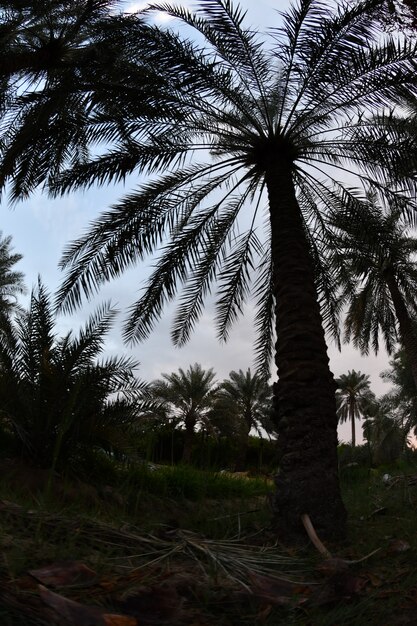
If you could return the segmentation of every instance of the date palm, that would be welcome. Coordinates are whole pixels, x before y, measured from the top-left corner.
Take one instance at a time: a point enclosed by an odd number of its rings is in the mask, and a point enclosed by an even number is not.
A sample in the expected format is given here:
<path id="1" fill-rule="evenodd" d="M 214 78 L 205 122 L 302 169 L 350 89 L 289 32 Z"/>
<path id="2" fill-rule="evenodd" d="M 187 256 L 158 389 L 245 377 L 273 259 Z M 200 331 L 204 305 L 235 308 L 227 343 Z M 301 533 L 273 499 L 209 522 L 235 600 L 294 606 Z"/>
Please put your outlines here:
<path id="1" fill-rule="evenodd" d="M 141 409 L 141 394 L 144 385 L 135 378 L 133 371 L 137 364 L 127 358 L 108 358 L 98 363 L 97 358 L 104 348 L 104 340 L 116 312 L 106 305 L 100 308 L 89 320 L 76 338 L 71 332 L 59 339 L 54 332 L 55 323 L 51 299 L 41 282 L 32 294 L 29 309 L 18 316 L 9 333 L 0 335 L 0 421 L 18 440 L 22 455 L 38 466 L 65 468 L 66 463 L 94 447 L 115 451 L 130 452 L 129 426 L 137 420 Z"/>
<path id="2" fill-rule="evenodd" d="M 185 439 L 182 459 L 183 463 L 190 463 L 196 425 L 201 424 L 208 426 L 208 414 L 217 393 L 217 389 L 214 383 L 215 375 L 212 369 L 205 370 L 196 362 L 185 371 L 181 368 L 176 372 L 169 374 L 162 374 L 162 379 L 155 381 L 151 386 L 151 390 L 154 401 L 161 401 L 167 408 L 168 413 L 174 419 L 182 421 L 185 426 Z"/>
<path id="3" fill-rule="evenodd" d="M 381 334 L 384 339 L 387 352 L 391 355 L 399 340 L 406 350 L 414 380 L 417 395 L 417 337 L 415 320 L 417 313 L 417 307 L 415 295 L 417 290 L 417 240 L 412 226 L 405 215 L 395 205 L 385 211 L 378 205 L 376 195 L 369 195 L 369 206 L 364 209 L 359 218 L 354 221 L 342 213 L 335 217 L 335 223 L 340 229 L 340 235 L 335 241 L 337 249 L 338 263 L 343 265 L 345 278 L 342 299 L 348 306 L 345 324 L 347 341 L 353 339 L 354 345 L 360 349 L 363 354 L 368 354 L 370 347 L 377 353 L 379 348 L 379 341 Z"/>
<path id="4" fill-rule="evenodd" d="M 100 126 L 101 107 L 104 99 L 108 106 L 120 112 L 123 103 L 124 91 L 134 83 L 136 97 L 139 93 L 141 112 L 150 115 L 149 101 L 154 98 L 158 83 L 158 76 L 154 73 L 150 84 L 145 65 L 138 66 L 136 59 L 141 49 L 141 21 L 138 16 L 123 15 L 120 11 L 123 3 L 116 0 L 16 0 L 0 2 L 0 52 L 2 59 L 0 70 L 0 104 L 2 147 L 7 146 L 6 150 L 1 149 L 0 186 L 11 179 L 10 198 L 16 200 L 26 196 L 43 182 L 45 173 L 56 174 L 65 163 L 85 161 L 89 152 L 90 144 L 94 144 L 94 125 Z M 85 121 L 93 117 L 94 121 L 87 129 Z M 119 121 L 118 130 L 123 134 L 123 122 Z"/>
<path id="5" fill-rule="evenodd" d="M 7 329 L 14 313 L 19 311 L 18 297 L 26 293 L 26 288 L 24 284 L 24 277 L 23 273 L 13 268 L 22 258 L 22 254 L 14 253 L 11 246 L 12 240 L 11 236 L 7 236 L 3 237 L 0 231 L 0 329 Z"/>
<path id="6" fill-rule="evenodd" d="M 336 379 L 337 390 L 336 394 L 338 410 L 337 411 L 340 422 L 344 422 L 349 419 L 351 423 L 352 439 L 352 447 L 354 448 L 356 444 L 355 424 L 355 420 L 359 419 L 365 415 L 370 404 L 374 402 L 375 397 L 370 388 L 370 380 L 368 375 L 353 370 L 349 370 L 348 374 L 344 374 Z"/>
<path id="7" fill-rule="evenodd" d="M 271 389 L 265 377 L 258 373 L 252 374 L 250 368 L 246 372 L 240 371 L 230 371 L 229 378 L 220 383 L 218 396 L 212 411 L 218 414 L 218 419 L 230 420 L 234 418 L 237 425 L 237 432 L 239 449 L 236 464 L 236 470 L 241 471 L 245 469 L 249 434 L 252 429 L 256 429 L 260 433 L 262 428 L 267 431 L 271 430 L 270 414 L 272 410 L 271 395 Z"/>
<path id="8" fill-rule="evenodd" d="M 391 389 L 384 397 L 386 402 L 397 417 L 406 438 L 412 429 L 415 436 L 417 433 L 417 397 L 415 384 L 412 369 L 408 358 L 408 354 L 403 347 L 392 356 L 394 357 L 389 361 L 390 369 L 386 370 L 381 373 L 383 380 L 391 384 Z"/>
<path id="9" fill-rule="evenodd" d="M 148 179 L 95 221 L 87 234 L 68 248 L 61 264 L 69 272 L 58 297 L 61 309 L 69 310 L 147 255 L 162 250 L 141 299 L 131 306 L 124 337 L 132 342 L 146 338 L 166 305 L 184 287 L 173 328 L 173 340 L 183 345 L 201 315 L 213 282 L 217 282 L 216 313 L 218 336 L 225 340 L 252 288 L 256 302 L 257 354 L 264 363 L 273 353 L 273 330 L 278 338 L 275 360 L 278 372 L 274 422 L 278 425 L 280 467 L 274 504 L 277 528 L 285 533 L 301 530 L 300 516 L 307 512 L 322 535 L 343 535 L 346 515 L 340 494 L 337 472 L 337 422 L 333 377 L 329 368 L 323 323 L 334 329 L 338 311 L 332 296 L 332 276 L 321 271 L 322 252 L 330 236 L 324 217 L 330 208 L 344 208 L 354 217 L 362 210 L 359 198 L 340 179 L 347 170 L 359 183 L 374 177 L 387 194 L 396 188 L 391 182 L 403 176 L 402 186 L 414 184 L 404 173 L 412 170 L 414 143 L 406 132 L 407 121 L 397 119 L 388 110 L 415 92 L 416 42 L 397 40 L 390 33 L 382 37 L 374 18 L 378 0 L 362 0 L 333 9 L 316 0 L 301 0 L 284 14 L 282 28 L 273 30 L 267 43 L 244 25 L 244 13 L 227 0 L 206 0 L 197 4 L 196 13 L 164 4 L 161 8 L 190 29 L 190 36 L 150 26 L 147 44 L 135 58 L 149 69 L 154 68 L 166 87 L 155 94 L 153 117 L 142 112 L 140 92 L 132 81 L 123 93 L 123 106 L 101 101 L 99 117 L 94 111 L 82 121 L 86 140 L 102 146 L 98 155 L 62 159 L 49 171 L 47 157 L 21 167 L 15 196 L 30 189 L 44 179 L 55 194 L 100 183 L 119 180 L 136 171 Z M 4 144 L 7 156 L 11 139 L 6 137 Z"/>

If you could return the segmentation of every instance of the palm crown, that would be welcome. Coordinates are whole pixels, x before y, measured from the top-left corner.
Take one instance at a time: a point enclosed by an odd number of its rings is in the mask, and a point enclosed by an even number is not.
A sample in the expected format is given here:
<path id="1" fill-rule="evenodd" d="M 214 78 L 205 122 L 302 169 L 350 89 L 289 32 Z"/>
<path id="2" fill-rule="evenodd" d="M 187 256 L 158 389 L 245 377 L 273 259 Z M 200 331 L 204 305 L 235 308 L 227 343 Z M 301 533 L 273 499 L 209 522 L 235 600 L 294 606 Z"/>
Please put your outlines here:
<path id="1" fill-rule="evenodd" d="M 341 422 L 351 420 L 352 436 L 352 446 L 355 446 L 356 441 L 355 430 L 355 420 L 363 416 L 376 399 L 370 388 L 370 379 L 368 375 L 352 370 L 336 379 L 337 391 L 338 416 Z"/>
<path id="2" fill-rule="evenodd" d="M 254 33 L 242 28 L 243 15 L 228 2 L 210 1 L 201 5 L 196 17 L 183 9 L 161 7 L 205 35 L 206 51 L 177 39 L 172 33 L 159 33 L 158 46 L 146 54 L 169 75 L 175 109 L 153 121 L 140 116 L 135 102 L 128 98 L 122 113 L 131 133 L 105 154 L 89 163 L 81 163 L 50 183 L 55 191 L 63 191 L 125 176 L 138 167 L 142 172 L 169 171 L 132 193 L 93 223 L 87 235 L 68 248 L 61 265 L 70 270 L 60 293 L 60 305 L 68 309 L 81 302 L 82 291 L 91 295 L 102 284 L 162 245 L 162 252 L 142 298 L 131 309 L 125 332 L 127 340 L 145 338 L 167 302 L 174 297 L 180 285 L 185 285 L 173 327 L 173 341 L 183 344 L 200 315 L 212 281 L 217 281 L 216 319 L 219 338 L 224 338 L 247 298 L 251 282 L 257 306 L 258 350 L 261 358 L 270 354 L 274 305 L 271 290 L 273 279 L 269 245 L 271 234 L 268 222 L 264 235 L 259 227 L 266 201 L 261 192 L 266 188 L 265 172 L 275 155 L 292 173 L 312 254 L 316 260 L 316 282 L 322 297 L 324 318 L 334 330 L 338 309 L 331 295 L 328 275 L 320 269 L 321 249 L 330 235 L 321 215 L 330 207 L 348 205 L 351 211 L 360 209 L 359 199 L 338 178 L 338 172 L 352 171 L 366 181 L 365 164 L 374 176 L 397 176 L 408 149 L 405 134 L 399 142 L 400 125 L 388 125 L 387 116 L 367 120 L 356 115 L 399 101 L 399 75 L 403 91 L 413 83 L 415 50 L 410 44 L 401 46 L 389 38 L 383 44 L 375 42 L 377 31 L 371 17 L 365 17 L 376 2 L 360 2 L 351 9 L 333 14 L 319 2 L 304 1 L 285 16 L 283 29 L 272 32 L 271 46 L 262 45 Z M 252 213 L 239 228 L 237 221 L 250 203 Z M 116 133 L 116 122 L 108 118 L 105 135 Z"/>
<path id="3" fill-rule="evenodd" d="M 400 337 L 398 321 L 402 311 L 396 311 L 395 293 L 399 294 L 403 303 L 404 311 L 412 318 L 416 313 L 415 294 L 417 287 L 417 266 L 415 260 L 417 249 L 417 242 L 413 234 L 411 225 L 407 218 L 395 205 L 385 210 L 377 205 L 375 196 L 362 211 L 358 219 L 352 221 L 347 214 L 340 213 L 335 217 L 335 222 L 339 229 L 339 235 L 335 240 L 337 251 L 337 263 L 343 265 L 345 276 L 341 299 L 349 304 L 346 320 L 346 340 L 353 339 L 354 345 L 367 355 L 370 344 L 376 353 L 379 348 L 380 331 L 383 335 L 387 351 L 391 354 Z M 393 295 L 393 282 L 395 291 Z"/>
<path id="4" fill-rule="evenodd" d="M 184 463 L 190 461 L 194 436 L 194 430 L 197 424 L 209 426 L 208 414 L 218 389 L 214 383 L 215 375 L 212 369 L 204 370 L 200 364 L 196 363 L 184 371 L 181 367 L 178 372 L 162 375 L 162 379 L 154 381 L 151 387 L 152 397 L 166 405 L 171 416 L 184 422 L 186 431 L 183 458 Z"/>

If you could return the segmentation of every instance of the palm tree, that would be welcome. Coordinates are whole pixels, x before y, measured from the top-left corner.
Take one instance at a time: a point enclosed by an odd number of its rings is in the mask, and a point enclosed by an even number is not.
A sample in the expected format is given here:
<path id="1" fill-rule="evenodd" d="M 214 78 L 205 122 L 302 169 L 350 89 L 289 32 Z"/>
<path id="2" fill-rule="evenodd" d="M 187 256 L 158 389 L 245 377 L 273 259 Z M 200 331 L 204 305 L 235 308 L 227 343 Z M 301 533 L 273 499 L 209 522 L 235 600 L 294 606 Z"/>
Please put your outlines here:
<path id="1" fill-rule="evenodd" d="M 400 424 L 406 438 L 412 429 L 414 429 L 414 434 L 417 435 L 417 397 L 415 384 L 412 370 L 409 361 L 407 352 L 402 348 L 396 352 L 389 363 L 390 369 L 386 370 L 381 373 L 381 377 L 386 381 L 392 383 L 392 388 L 384 397 L 385 402 L 389 406 L 396 416 L 397 420 Z"/>
<path id="2" fill-rule="evenodd" d="M 181 368 L 176 372 L 169 374 L 162 374 L 162 379 L 154 381 L 151 386 L 152 395 L 155 400 L 159 400 L 167 406 L 168 412 L 177 422 L 182 421 L 185 426 L 185 438 L 182 461 L 190 464 L 195 431 L 197 424 L 209 425 L 208 414 L 218 390 L 214 384 L 215 374 L 212 369 L 205 370 L 197 362 L 185 371 Z"/>
<path id="3" fill-rule="evenodd" d="M 257 355 L 265 365 L 273 351 L 273 330 L 278 338 L 275 362 L 278 370 L 274 422 L 278 424 L 280 467 L 274 504 L 277 529 L 288 534 L 301 529 L 300 516 L 307 512 L 323 535 L 344 535 L 346 513 L 340 495 L 337 471 L 337 423 L 333 377 L 329 369 L 323 323 L 335 332 L 338 310 L 332 295 L 334 282 L 319 264 L 330 236 L 324 216 L 335 205 L 357 217 L 363 205 L 358 197 L 337 175 L 348 171 L 360 184 L 374 177 L 387 195 L 396 193 L 395 179 L 413 185 L 403 172 L 411 171 L 415 149 L 405 120 L 398 120 L 389 110 L 415 91 L 416 42 L 396 40 L 393 34 L 381 35 L 375 21 L 379 0 L 363 0 L 334 10 L 318 0 L 302 0 L 283 15 L 283 28 L 273 30 L 268 43 L 262 43 L 256 33 L 243 27 L 244 13 L 226 0 L 206 0 L 197 4 L 197 13 L 164 5 L 162 9 L 191 29 L 190 38 L 151 26 L 145 48 L 146 29 L 141 30 L 141 54 L 136 54 L 137 62 L 156 72 L 165 85 L 154 94 L 152 117 L 141 109 L 141 94 L 132 81 L 123 78 L 123 105 L 109 93 L 107 104 L 101 99 L 99 118 L 94 111 L 83 119 L 84 138 L 102 149 L 95 155 L 56 161 L 58 166 L 48 169 L 53 149 L 51 140 L 35 164 L 28 159 L 15 191 L 17 196 L 45 179 L 53 194 L 121 179 L 135 171 L 151 177 L 94 222 L 87 235 L 68 248 L 61 265 L 69 271 L 58 298 L 62 310 L 80 305 L 83 294 L 90 296 L 102 285 L 162 246 L 162 252 L 140 300 L 132 305 L 124 336 L 131 342 L 145 338 L 180 286 L 185 286 L 173 327 L 173 340 L 183 345 L 200 316 L 212 282 L 217 280 L 216 317 L 219 337 L 226 340 L 231 323 L 237 318 L 252 286 L 256 300 Z M 4 137 L 4 154 L 9 155 L 14 138 Z M 260 235 L 263 206 L 266 228 Z M 7 175 L 13 180 L 17 176 L 10 165 Z M 248 213 L 238 227 L 236 222 L 247 208 Z"/>
<path id="4" fill-rule="evenodd" d="M 133 371 L 137 364 L 126 358 L 109 358 L 101 362 L 96 360 L 104 346 L 104 338 L 110 327 L 116 312 L 107 305 L 102 306 L 89 320 L 76 338 L 71 332 L 59 339 L 55 334 L 51 300 L 40 280 L 36 290 L 32 292 L 29 310 L 17 317 L 9 335 L 0 335 L 0 419 L 3 425 L 13 432 L 19 443 L 22 455 L 38 466 L 63 469 L 68 461 L 95 447 L 110 451 L 130 452 L 129 425 L 137 421 L 141 408 L 140 398 L 143 385 L 134 376 Z"/>
<path id="5" fill-rule="evenodd" d="M 258 373 L 252 374 L 250 368 L 245 372 L 241 370 L 229 372 L 229 378 L 220 383 L 218 396 L 212 411 L 216 414 L 218 419 L 230 420 L 234 418 L 239 442 L 239 450 L 236 462 L 236 471 L 241 471 L 245 469 L 249 433 L 254 427 L 260 434 L 264 430 L 271 431 L 270 413 L 272 409 L 271 396 L 271 389 L 266 379 Z"/>
<path id="6" fill-rule="evenodd" d="M 352 434 L 352 447 L 356 446 L 355 425 L 355 420 L 360 418 L 365 414 L 371 403 L 376 399 L 370 388 L 370 383 L 369 376 L 351 369 L 348 374 L 344 374 L 336 379 L 337 390 L 336 394 L 338 410 L 337 411 L 340 421 L 345 422 L 348 418 L 351 422 Z"/>
<path id="7" fill-rule="evenodd" d="M 398 206 L 394 205 L 384 212 L 382 208 L 378 206 L 375 194 L 370 194 L 368 206 L 362 211 L 359 219 L 353 221 L 345 214 L 339 213 L 333 221 L 340 230 L 339 236 L 335 238 L 336 262 L 343 267 L 344 286 L 341 297 L 342 301 L 349 304 L 345 324 L 347 341 L 353 339 L 354 345 L 367 355 L 371 345 L 376 354 L 378 352 L 380 333 L 384 337 L 386 350 L 391 355 L 399 340 L 406 351 L 415 383 L 415 390 L 417 394 L 417 336 L 415 322 L 417 307 L 415 296 L 417 289 L 417 265 L 416 261 L 417 241 L 406 215 L 401 213 Z"/>
<path id="8" fill-rule="evenodd" d="M 392 463 L 398 459 L 406 442 L 406 434 L 391 410 L 391 404 L 383 397 L 380 401 L 376 400 L 370 404 L 366 412 L 366 418 L 363 423 L 363 428 L 364 436 L 370 445 L 372 457 L 372 462 L 377 465 L 387 463 Z"/>
<path id="9" fill-rule="evenodd" d="M 141 21 L 138 16 L 126 15 L 115 10 L 123 4 L 115 0 L 44 0 L 22 1 L 9 0 L 0 3 L 0 52 L 2 56 L 0 71 L 0 95 L 1 135 L 7 150 L 1 150 L 0 187 L 8 180 L 13 181 L 10 187 L 10 197 L 12 201 L 25 197 L 42 183 L 47 171 L 58 173 L 64 164 L 86 161 L 96 127 L 101 128 L 102 103 L 106 103 L 107 113 L 112 108 L 120 112 L 123 106 L 124 91 L 129 88 L 133 80 L 142 112 L 149 116 L 158 85 L 157 75 L 153 72 L 151 84 L 144 64 L 138 66 L 136 60 L 141 50 Z M 118 120 L 118 132 L 123 134 L 123 121 Z M 86 119 L 93 123 L 87 129 Z"/>
<path id="10" fill-rule="evenodd" d="M 20 310 L 18 303 L 18 296 L 26 294 L 26 288 L 24 284 L 24 277 L 23 273 L 14 269 L 15 264 L 19 262 L 22 258 L 22 254 L 14 253 L 11 247 L 12 237 L 10 236 L 3 237 L 0 231 L 0 328 L 7 328 L 13 313 Z"/>

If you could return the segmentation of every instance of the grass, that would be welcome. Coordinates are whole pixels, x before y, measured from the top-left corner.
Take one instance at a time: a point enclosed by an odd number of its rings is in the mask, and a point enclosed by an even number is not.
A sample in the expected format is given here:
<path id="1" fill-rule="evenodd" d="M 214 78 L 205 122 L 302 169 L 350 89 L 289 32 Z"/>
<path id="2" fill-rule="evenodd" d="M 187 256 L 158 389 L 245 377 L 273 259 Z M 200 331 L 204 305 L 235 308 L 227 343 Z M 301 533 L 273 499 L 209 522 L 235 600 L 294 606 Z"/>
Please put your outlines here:
<path id="1" fill-rule="evenodd" d="M 409 484 L 405 476 L 417 472 L 414 466 L 386 468 L 376 471 L 360 467 L 347 467 L 341 474 L 344 497 L 349 513 L 349 539 L 344 545 L 328 546 L 333 554 L 354 561 L 379 548 L 378 553 L 363 562 L 351 565 L 348 572 L 325 576 L 315 569 L 322 559 L 308 543 L 296 550 L 273 545 L 271 532 L 262 532 L 271 519 L 264 494 L 272 487 L 261 480 L 239 479 L 184 467 L 151 470 L 144 466 L 128 473 L 120 468 L 108 478 L 124 505 L 104 499 L 85 504 L 66 502 L 50 495 L 49 500 L 42 499 L 42 493 L 32 496 L 12 485 L 0 484 L 0 498 L 17 503 L 22 508 L 4 507 L 0 514 L 0 619 L 2 624 L 37 626 L 52 621 L 43 621 L 45 607 L 39 599 L 36 584 L 29 582 L 28 571 L 58 561 L 80 561 L 95 571 L 101 583 L 87 589 L 73 587 L 52 589 L 85 605 L 109 606 L 123 613 L 129 602 L 138 604 L 138 588 L 150 600 L 138 623 L 146 623 L 150 606 L 164 608 L 168 615 L 164 623 L 233 626 L 292 624 L 304 626 L 389 626 L 414 624 L 417 607 L 416 537 L 417 487 Z M 385 472 L 400 476 L 392 486 L 385 485 L 381 477 Z M 21 599 L 26 612 L 23 619 L 16 598 Z"/>

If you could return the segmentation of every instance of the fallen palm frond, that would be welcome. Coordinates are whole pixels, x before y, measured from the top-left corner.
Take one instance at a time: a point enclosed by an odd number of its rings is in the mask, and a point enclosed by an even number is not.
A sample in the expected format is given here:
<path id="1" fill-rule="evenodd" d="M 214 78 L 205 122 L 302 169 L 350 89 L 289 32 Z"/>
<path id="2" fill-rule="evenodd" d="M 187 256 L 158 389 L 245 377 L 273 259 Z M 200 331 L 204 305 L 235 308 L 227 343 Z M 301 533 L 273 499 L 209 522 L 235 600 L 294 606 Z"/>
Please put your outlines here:
<path id="1" fill-rule="evenodd" d="M 158 536 L 151 534 L 141 534 L 136 527 L 128 525 L 117 528 L 99 521 L 82 518 L 68 518 L 60 515 L 43 513 L 39 511 L 29 510 L 10 502 L 2 501 L 0 505 L 0 514 L 8 516 L 24 518 L 26 527 L 42 525 L 46 529 L 59 529 L 68 531 L 80 541 L 85 540 L 92 548 L 111 547 L 111 555 L 107 556 L 106 560 L 122 569 L 137 570 L 163 563 L 172 564 L 174 559 L 178 561 L 191 560 L 208 576 L 223 577 L 246 587 L 249 573 L 263 575 L 297 578 L 310 569 L 301 559 L 284 553 L 276 544 L 264 546 L 249 542 L 250 538 L 217 540 L 205 538 L 191 531 L 175 529 L 162 528 Z"/>

